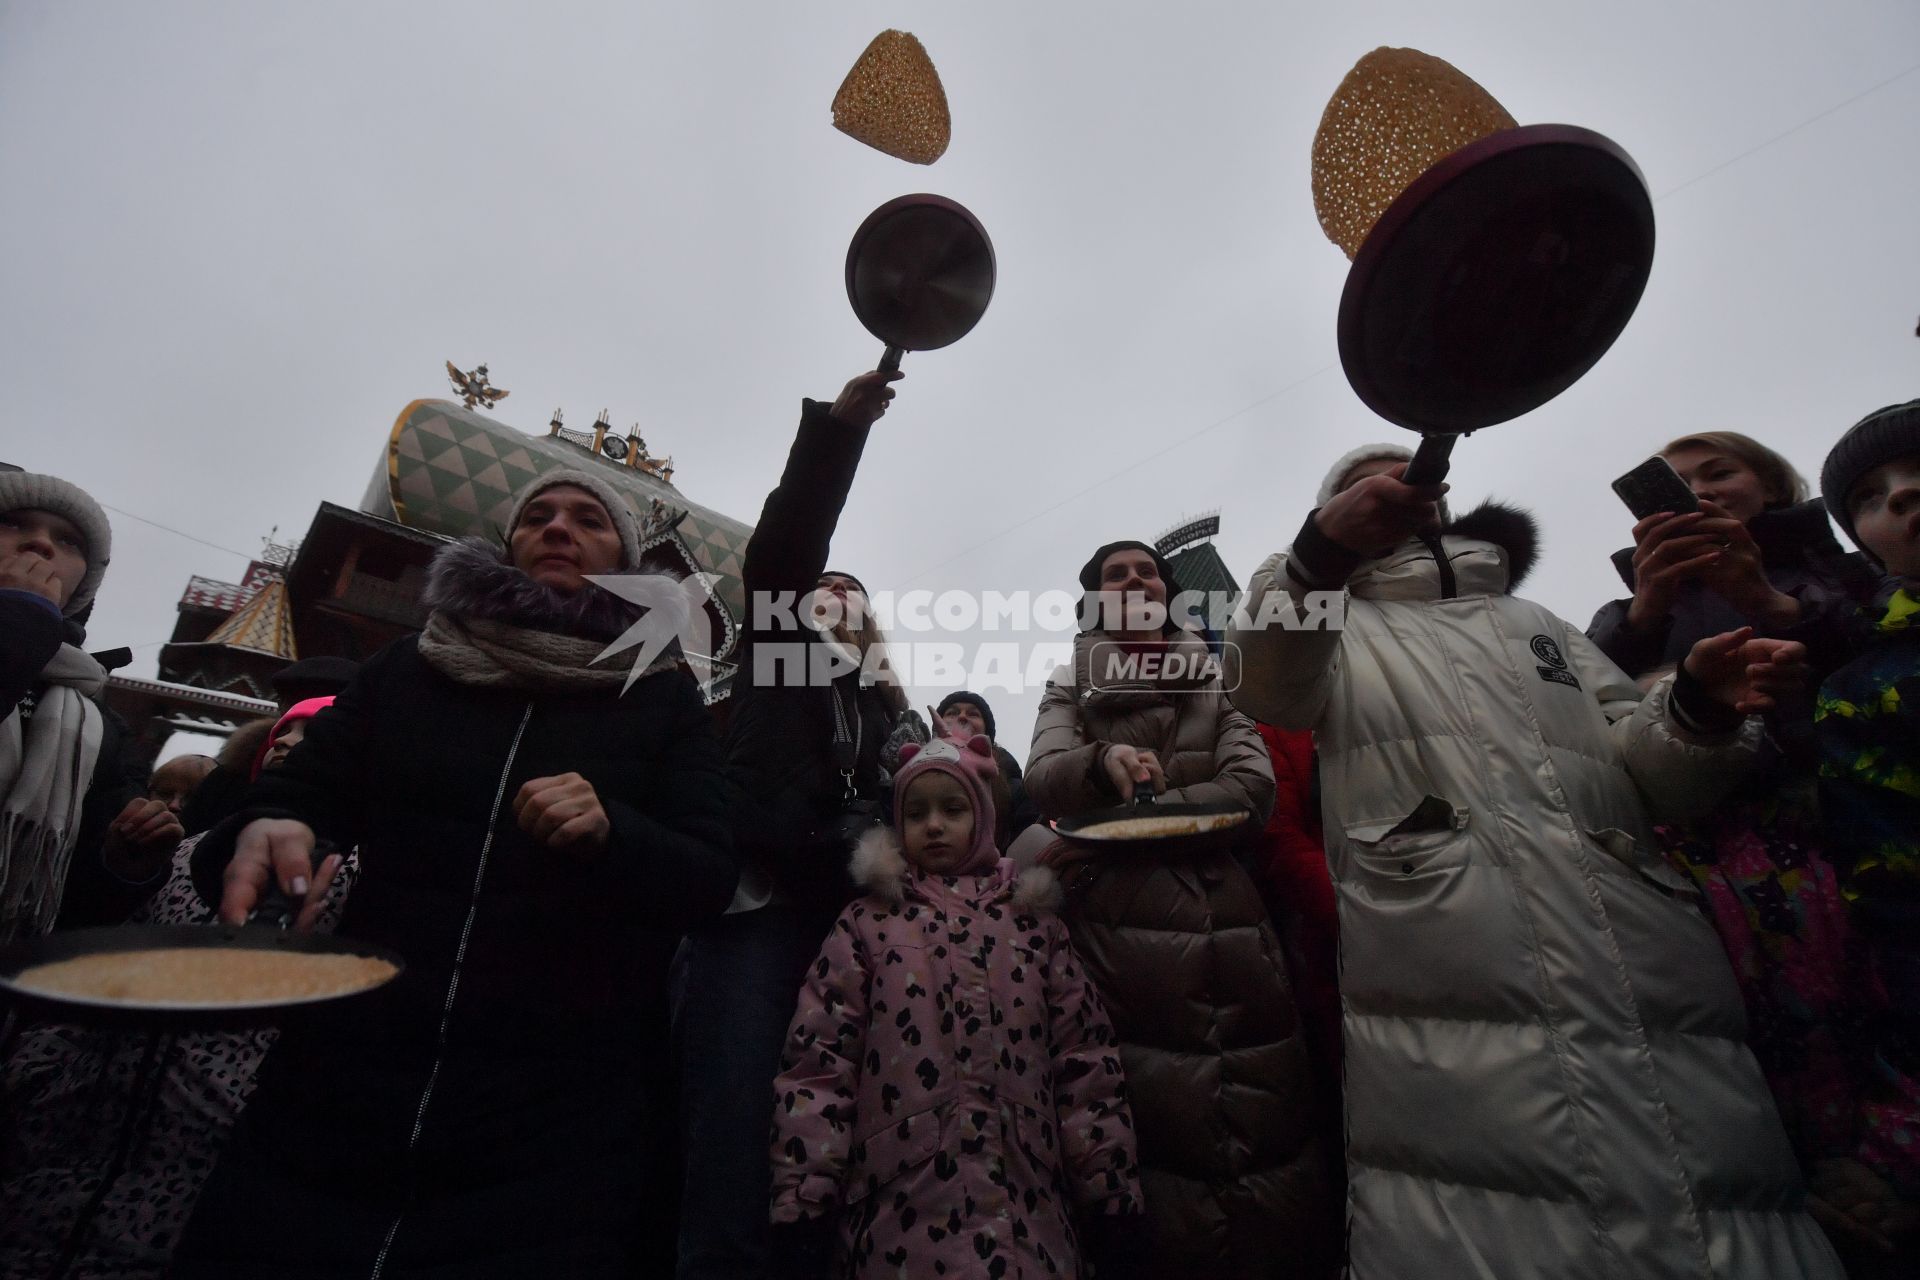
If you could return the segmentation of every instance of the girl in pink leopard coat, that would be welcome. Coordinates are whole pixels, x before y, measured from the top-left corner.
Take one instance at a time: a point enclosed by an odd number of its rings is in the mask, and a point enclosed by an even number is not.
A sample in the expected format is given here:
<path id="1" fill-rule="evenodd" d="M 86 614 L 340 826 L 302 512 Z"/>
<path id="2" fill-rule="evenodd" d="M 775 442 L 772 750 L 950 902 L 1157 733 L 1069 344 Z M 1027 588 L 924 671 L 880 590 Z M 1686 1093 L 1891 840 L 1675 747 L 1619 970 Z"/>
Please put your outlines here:
<path id="1" fill-rule="evenodd" d="M 1053 910 L 1059 891 L 1044 868 L 1020 874 L 994 851 L 994 810 L 986 777 L 995 767 L 987 738 L 963 745 L 945 739 L 907 750 L 894 780 L 894 829 L 870 832 L 854 853 L 853 874 L 868 894 L 842 911 L 800 995 L 776 1089 L 772 1159 L 776 1267 L 790 1277 L 1108 1277 L 1125 1272 L 1141 1206 L 1135 1138 L 1112 1027 Z"/>

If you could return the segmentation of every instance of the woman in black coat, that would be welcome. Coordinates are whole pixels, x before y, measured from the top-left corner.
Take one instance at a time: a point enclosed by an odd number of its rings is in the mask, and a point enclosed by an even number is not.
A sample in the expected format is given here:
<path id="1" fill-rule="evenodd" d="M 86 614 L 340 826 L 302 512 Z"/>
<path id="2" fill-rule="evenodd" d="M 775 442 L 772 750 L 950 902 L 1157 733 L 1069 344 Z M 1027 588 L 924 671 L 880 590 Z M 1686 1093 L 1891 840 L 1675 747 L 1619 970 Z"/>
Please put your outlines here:
<path id="1" fill-rule="evenodd" d="M 505 553 L 474 540 L 444 549 L 429 576 L 427 628 L 378 654 L 250 798 L 248 811 L 209 832 L 195 874 L 229 921 L 247 916 L 272 876 L 314 916 L 337 857 L 311 865 L 316 841 L 360 848 L 361 872 L 339 930 L 400 951 L 408 968 L 383 990 L 287 1028 L 182 1241 L 176 1275 L 645 1275 L 672 1228 L 657 1208 L 668 1196 L 649 1160 L 672 1125 L 663 1103 L 667 967 L 681 931 L 724 908 L 735 881 L 719 751 L 691 677 L 660 662 L 622 696 L 627 664 L 591 662 L 636 616 L 620 599 L 585 585 L 584 575 L 638 567 L 637 524 L 624 502 L 596 476 L 565 471 L 545 475 L 516 504 Z"/>
<path id="2" fill-rule="evenodd" d="M 727 739 L 728 774 L 735 798 L 733 833 L 745 869 L 730 913 L 689 935 L 675 966 L 675 1041 L 682 1074 L 683 1141 L 687 1156 L 677 1274 L 681 1280 L 758 1280 L 769 1272 L 771 1089 L 806 967 L 853 889 L 847 872 L 849 811 L 886 811 L 882 750 L 906 708 L 903 690 L 884 678 L 884 648 L 858 579 L 826 568 L 829 546 L 873 422 L 885 411 L 895 374 L 866 373 L 850 381 L 833 405 L 808 400 L 780 482 L 769 496 L 747 548 L 742 573 L 750 609 Z M 809 625 L 807 599 L 817 591 L 832 597 L 843 624 L 824 632 Z"/>

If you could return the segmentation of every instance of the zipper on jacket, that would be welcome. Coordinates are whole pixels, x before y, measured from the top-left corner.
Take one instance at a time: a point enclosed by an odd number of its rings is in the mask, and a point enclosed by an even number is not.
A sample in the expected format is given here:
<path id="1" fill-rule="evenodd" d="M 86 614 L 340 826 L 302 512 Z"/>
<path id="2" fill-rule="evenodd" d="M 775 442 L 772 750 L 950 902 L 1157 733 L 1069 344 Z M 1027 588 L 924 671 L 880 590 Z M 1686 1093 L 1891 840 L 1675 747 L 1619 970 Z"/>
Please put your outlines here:
<path id="1" fill-rule="evenodd" d="M 1442 599 L 1452 599 L 1457 597 L 1457 581 L 1444 547 L 1441 535 L 1424 533 L 1419 536 L 1422 543 L 1430 549 L 1436 561 L 1439 576 Z"/>
<path id="2" fill-rule="evenodd" d="M 406 1153 L 410 1161 L 421 1136 L 426 1115 L 445 1053 L 448 1028 L 469 940 L 509 777 L 534 706 L 530 699 L 513 738 L 500 775 L 472 886 L 467 914 L 461 931 L 436 1037 L 435 1056 L 416 1110 L 416 1114 Z M 368 1280 L 380 1280 L 390 1250 L 407 1210 L 404 1202 L 389 1227 Z M 414 1190 L 410 1184 L 407 1197 L 410 1201 Z"/>

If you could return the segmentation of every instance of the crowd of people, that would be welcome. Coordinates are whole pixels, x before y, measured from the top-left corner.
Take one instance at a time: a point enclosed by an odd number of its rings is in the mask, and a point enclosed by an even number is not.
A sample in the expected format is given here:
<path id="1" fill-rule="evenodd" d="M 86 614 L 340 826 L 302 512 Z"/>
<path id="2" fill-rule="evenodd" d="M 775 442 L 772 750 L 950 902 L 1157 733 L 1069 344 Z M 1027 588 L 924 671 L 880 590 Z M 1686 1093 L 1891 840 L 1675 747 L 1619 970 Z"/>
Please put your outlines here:
<path id="1" fill-rule="evenodd" d="M 105 511 L 66 480 L 0 475 L 0 942 L 98 923 L 271 924 L 352 935 L 406 957 L 392 983 L 271 1029 L 149 1033 L 10 1014 L 0 1048 L 0 1276 L 1154 1277 L 1491 1277 L 1883 1280 L 1920 1274 L 1920 400 L 1879 409 L 1835 437 L 1814 495 L 1778 452 L 1730 430 L 1683 435 L 1660 449 L 1698 504 L 1641 518 L 1615 562 L 1626 588 L 1582 629 L 1515 594 L 1539 556 L 1534 517 L 1499 502 L 1454 514 L 1442 486 L 1405 484 L 1407 449 L 1373 445 L 1336 460 L 1291 543 L 1258 567 L 1224 636 L 1176 615 L 1174 567 L 1146 541 L 1099 545 L 1081 569 L 1082 631 L 1043 697 L 1023 768 L 982 694 L 956 689 L 922 715 L 893 678 L 865 584 L 828 557 L 869 434 L 894 398 L 898 372 L 858 375 L 832 403 L 811 401 L 743 558 L 748 598 L 813 600 L 812 662 L 774 668 L 755 653 L 796 638 L 754 613 L 718 717 L 672 649 L 638 675 L 596 660 L 639 611 L 588 578 L 644 568 L 638 517 L 592 467 L 547 472 L 518 497 L 500 540 L 462 539 L 434 558 L 425 629 L 358 663 L 313 659 L 280 673 L 281 715 L 147 774 L 86 650 L 85 622 L 112 555 Z M 1225 838 L 1109 847 L 1071 835 L 1072 819 L 1133 812 L 1247 814 Z"/>

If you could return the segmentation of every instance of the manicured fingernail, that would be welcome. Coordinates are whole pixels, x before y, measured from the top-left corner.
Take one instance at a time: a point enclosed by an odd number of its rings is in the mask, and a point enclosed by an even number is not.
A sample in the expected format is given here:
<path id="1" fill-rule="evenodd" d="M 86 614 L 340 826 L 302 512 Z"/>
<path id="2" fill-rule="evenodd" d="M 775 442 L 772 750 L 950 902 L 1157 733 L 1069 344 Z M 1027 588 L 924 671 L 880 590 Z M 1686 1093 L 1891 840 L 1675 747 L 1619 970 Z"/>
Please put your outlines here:
<path id="1" fill-rule="evenodd" d="M 307 890 L 308 882 L 304 876 L 296 876 L 289 882 L 288 891 L 294 895 L 304 895 Z"/>

